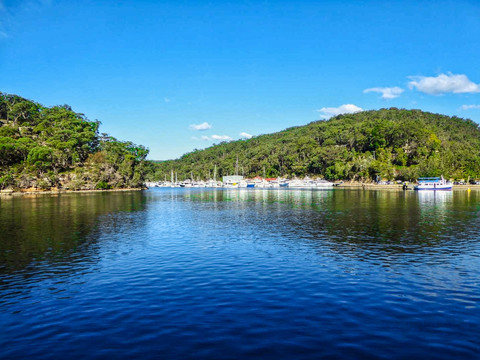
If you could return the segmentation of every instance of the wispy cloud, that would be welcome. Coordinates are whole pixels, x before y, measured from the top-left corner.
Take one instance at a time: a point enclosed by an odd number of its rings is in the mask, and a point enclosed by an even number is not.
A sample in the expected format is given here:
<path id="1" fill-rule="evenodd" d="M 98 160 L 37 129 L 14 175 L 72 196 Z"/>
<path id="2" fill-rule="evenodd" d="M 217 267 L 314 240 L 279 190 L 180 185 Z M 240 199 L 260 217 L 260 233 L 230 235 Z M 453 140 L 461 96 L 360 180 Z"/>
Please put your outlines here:
<path id="1" fill-rule="evenodd" d="M 172 100 L 170 98 L 164 97 L 164 102 L 166 103 L 168 103 Z"/>
<path id="2" fill-rule="evenodd" d="M 424 93 L 432 95 L 438 95 L 448 93 L 476 93 L 480 92 L 480 85 L 470 81 L 466 75 L 462 74 L 453 74 L 449 73 L 447 74 L 441 74 L 435 77 L 417 76 L 410 76 L 411 81 L 409 82 L 409 86 L 411 89 L 415 88 Z"/>
<path id="3" fill-rule="evenodd" d="M 5 29 L 5 20 L 8 16 L 8 12 L 6 11 L 6 7 L 3 0 L 0 0 L 0 39 L 8 38 L 8 34 Z"/>
<path id="4" fill-rule="evenodd" d="M 458 109 L 462 110 L 479 109 L 480 109 L 480 105 L 478 104 L 473 104 L 469 105 L 463 105 Z"/>
<path id="5" fill-rule="evenodd" d="M 19 22 L 17 18 L 21 16 L 22 12 L 37 12 L 43 10 L 44 8 L 52 5 L 52 0 L 19 0 L 8 2 L 4 0 L 0 0 L 0 39 L 5 39 L 14 36 L 14 32 L 11 28 L 15 28 L 15 24 Z"/>
<path id="6" fill-rule="evenodd" d="M 249 139 L 253 137 L 254 136 L 250 134 L 245 132 L 241 132 L 239 135 L 243 138 L 245 138 Z"/>
<path id="7" fill-rule="evenodd" d="M 327 119 L 333 116 L 346 113 L 354 113 L 358 112 L 363 111 L 363 109 L 353 104 L 345 104 L 338 107 L 324 107 L 316 111 L 320 112 L 322 118 Z"/>
<path id="8" fill-rule="evenodd" d="M 200 124 L 192 124 L 188 127 L 190 127 L 190 129 L 197 131 L 204 131 L 212 128 L 212 125 L 207 122 L 204 122 Z"/>
<path id="9" fill-rule="evenodd" d="M 15 36 L 14 28 L 19 22 L 18 18 L 22 16 L 24 12 L 38 12 L 42 11 L 52 5 L 53 0 L 20 0 L 10 1 L 0 0 L 0 39 L 4 39 Z"/>
<path id="10" fill-rule="evenodd" d="M 362 92 L 364 93 L 368 93 L 373 92 L 382 93 L 381 98 L 386 99 L 391 99 L 399 97 L 404 91 L 405 90 L 399 87 L 374 87 L 376 88 L 372 88 L 366 89 Z"/>

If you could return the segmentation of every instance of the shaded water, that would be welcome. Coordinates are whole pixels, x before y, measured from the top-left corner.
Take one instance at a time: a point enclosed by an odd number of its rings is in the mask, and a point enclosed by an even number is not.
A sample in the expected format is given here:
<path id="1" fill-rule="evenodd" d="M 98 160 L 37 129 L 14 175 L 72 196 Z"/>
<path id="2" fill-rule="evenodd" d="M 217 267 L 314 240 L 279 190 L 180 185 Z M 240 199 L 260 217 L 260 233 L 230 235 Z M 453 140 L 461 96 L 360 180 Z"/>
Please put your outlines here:
<path id="1" fill-rule="evenodd" d="M 478 358 L 480 353 L 480 192 L 425 193 L 386 191 L 362 191 L 153 189 L 143 192 L 83 194 L 0 198 L 0 358 L 305 358 L 334 357 L 405 358 Z"/>

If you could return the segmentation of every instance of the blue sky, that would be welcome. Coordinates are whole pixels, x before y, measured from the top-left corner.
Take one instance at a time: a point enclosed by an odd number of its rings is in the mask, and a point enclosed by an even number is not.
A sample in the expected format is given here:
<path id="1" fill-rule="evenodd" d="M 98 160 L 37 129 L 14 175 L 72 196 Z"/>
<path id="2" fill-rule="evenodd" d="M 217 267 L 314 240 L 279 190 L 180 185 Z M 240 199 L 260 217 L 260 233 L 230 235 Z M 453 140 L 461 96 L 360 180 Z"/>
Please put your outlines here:
<path id="1" fill-rule="evenodd" d="M 480 123 L 480 1 L 280 1 L 255 1 L 39 0 L 0 0 L 0 91 L 17 94 L 48 106 L 68 104 L 92 120 L 102 121 L 101 130 L 121 139 L 145 145 L 150 149 L 149 159 L 171 159 L 193 150 L 207 147 L 220 141 L 264 134 L 307 123 L 339 113 L 388 107 L 411 108 L 468 118 Z"/>

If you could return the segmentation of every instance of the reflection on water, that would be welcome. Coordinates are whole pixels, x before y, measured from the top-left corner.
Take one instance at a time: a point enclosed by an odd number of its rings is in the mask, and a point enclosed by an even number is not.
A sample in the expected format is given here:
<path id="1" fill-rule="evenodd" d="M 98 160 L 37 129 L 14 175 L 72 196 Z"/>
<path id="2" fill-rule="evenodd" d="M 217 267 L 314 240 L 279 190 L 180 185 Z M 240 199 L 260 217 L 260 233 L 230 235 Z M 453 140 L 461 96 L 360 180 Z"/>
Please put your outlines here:
<path id="1" fill-rule="evenodd" d="M 262 189 L 258 190 L 244 189 L 230 189 L 224 191 L 202 192 L 194 192 L 185 195 L 185 198 L 194 201 L 199 201 L 228 202 L 232 201 L 239 202 L 249 202 L 275 204 L 289 204 L 294 207 L 303 207 L 320 208 L 323 202 L 334 194 L 332 190 L 272 190 Z"/>
<path id="2" fill-rule="evenodd" d="M 440 205 L 444 205 L 448 202 L 451 202 L 453 198 L 453 192 L 451 191 L 418 191 L 417 194 L 420 203 L 425 204 L 432 203 Z"/>
<path id="3" fill-rule="evenodd" d="M 396 253 L 418 253 L 428 252 L 433 256 L 436 248 L 443 252 L 442 241 L 451 241 L 453 236 L 458 245 L 470 246 L 471 241 L 475 243 L 480 230 L 478 216 L 477 193 L 432 192 L 365 191 L 261 190 L 239 190 L 204 192 L 193 191 L 185 194 L 185 198 L 191 201 L 216 202 L 234 202 L 245 203 L 236 206 L 236 210 L 249 210 L 248 203 L 253 203 L 257 207 L 262 204 L 265 210 L 263 223 L 267 223 L 277 213 L 281 214 L 277 227 L 277 231 L 295 232 L 297 239 L 308 239 L 315 246 L 331 246 L 332 250 L 363 257 L 377 257 L 381 252 Z M 344 248 L 345 243 L 359 247 L 360 254 L 352 252 L 352 248 Z M 461 206 L 468 206 L 468 204 L 476 204 L 467 211 L 456 211 Z M 387 262 L 396 258 L 390 257 Z"/>
<path id="4" fill-rule="evenodd" d="M 93 232 L 114 230 L 118 225 L 119 217 L 124 225 L 125 216 L 121 213 L 142 210 L 144 206 L 144 198 L 140 192 L 125 192 L 121 193 L 43 195 L 9 196 L 0 197 L 0 274 L 4 272 L 10 272 L 21 269 L 33 262 L 43 261 L 60 262 L 74 261 L 78 254 L 85 254 L 81 247 L 86 246 L 95 247 L 95 241 L 96 237 Z M 94 256 L 89 250 L 88 254 Z"/>
<path id="5" fill-rule="evenodd" d="M 480 192 L 434 192 L 350 190 L 204 189 L 154 189 L 143 192 L 106 193 L 0 198 L 0 321 L 3 330 L 0 334 L 0 358 L 64 358 L 70 356 L 85 358 L 121 357 L 138 358 L 287 358 L 473 358 L 480 353 L 478 334 L 480 330 L 480 253 Z"/>

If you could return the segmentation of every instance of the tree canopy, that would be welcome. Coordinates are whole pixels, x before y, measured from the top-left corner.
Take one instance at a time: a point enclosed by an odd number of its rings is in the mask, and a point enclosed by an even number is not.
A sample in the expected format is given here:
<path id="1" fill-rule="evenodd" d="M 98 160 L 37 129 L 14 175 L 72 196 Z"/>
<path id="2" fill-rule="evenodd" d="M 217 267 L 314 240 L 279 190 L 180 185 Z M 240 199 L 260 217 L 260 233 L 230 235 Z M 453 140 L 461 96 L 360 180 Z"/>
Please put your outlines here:
<path id="1" fill-rule="evenodd" d="M 0 189 L 37 187 L 47 189 L 52 187 L 74 189 L 141 187 L 144 181 L 145 161 L 148 151 L 145 147 L 128 142 L 120 141 L 106 134 L 98 135 L 100 121 L 89 121 L 83 114 L 75 112 L 67 105 L 46 107 L 16 95 L 0 93 Z"/>
<path id="2" fill-rule="evenodd" d="M 379 178 L 394 180 L 413 180 L 421 176 L 444 176 L 450 178 L 480 178 L 480 130 L 477 124 L 471 120 L 414 110 L 391 108 L 336 116 L 330 120 L 313 122 L 308 125 L 290 128 L 276 133 L 258 136 L 250 139 L 221 143 L 203 150 L 197 150 L 186 154 L 177 160 L 158 162 L 149 176 L 152 179 L 161 180 L 172 171 L 177 172 L 179 179 L 190 178 L 192 173 L 194 178 L 207 178 L 217 166 L 217 177 L 237 173 L 248 177 L 261 176 L 274 177 L 315 176 L 333 180 L 359 180 L 366 181 Z M 235 169 L 238 157 L 238 170 Z"/>

